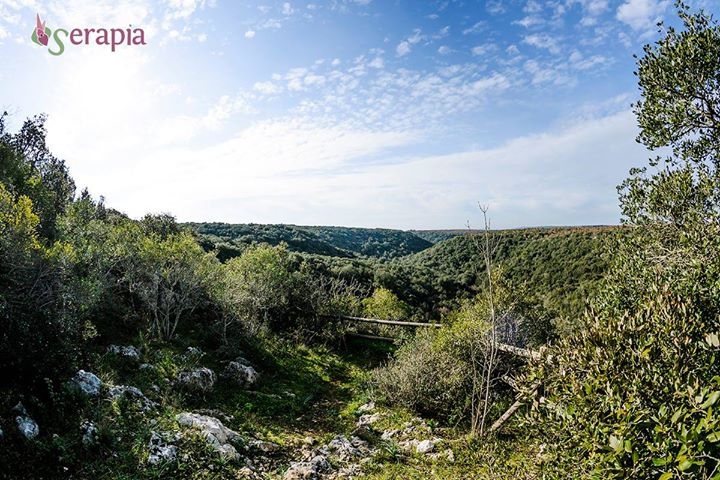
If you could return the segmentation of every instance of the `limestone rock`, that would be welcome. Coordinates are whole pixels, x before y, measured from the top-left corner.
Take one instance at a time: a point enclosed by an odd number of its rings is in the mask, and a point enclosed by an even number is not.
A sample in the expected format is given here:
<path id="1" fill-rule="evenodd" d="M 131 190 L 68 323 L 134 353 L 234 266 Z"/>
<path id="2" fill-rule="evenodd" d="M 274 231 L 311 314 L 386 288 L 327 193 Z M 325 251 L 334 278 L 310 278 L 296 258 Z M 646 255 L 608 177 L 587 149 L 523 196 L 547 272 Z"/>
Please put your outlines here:
<path id="1" fill-rule="evenodd" d="M 127 359 L 135 362 L 139 362 L 140 358 L 140 353 L 138 349 L 132 345 L 126 346 L 110 345 L 107 350 L 109 354 L 110 353 Z"/>
<path id="2" fill-rule="evenodd" d="M 246 387 L 251 386 L 256 383 L 259 377 L 258 373 L 248 362 L 241 358 L 240 359 L 230 362 L 225 369 L 222 376 L 242 387 Z"/>
<path id="3" fill-rule="evenodd" d="M 90 396 L 98 396 L 103 386 L 102 380 L 94 374 L 80 369 L 70 381 L 70 384 L 84 394 Z"/>
<path id="4" fill-rule="evenodd" d="M 215 373 L 211 369 L 204 367 L 193 370 L 180 372 L 176 379 L 176 384 L 180 387 L 189 391 L 203 393 L 207 393 L 213 390 L 216 379 Z"/>
<path id="5" fill-rule="evenodd" d="M 108 391 L 108 398 L 115 399 L 124 398 L 138 402 L 141 406 L 142 410 L 146 412 L 151 410 L 157 406 L 157 403 L 147 398 L 137 387 L 120 385 L 111 387 Z"/>
<path id="6" fill-rule="evenodd" d="M 209 445 L 222 456 L 229 459 L 238 460 L 240 456 L 235 448 L 230 442 L 238 442 L 241 438 L 238 433 L 224 426 L 221 421 L 213 417 L 188 412 L 184 412 L 176 415 L 176 421 L 182 426 L 192 428 L 199 431 Z"/>
<path id="7" fill-rule="evenodd" d="M 39 427 L 37 423 L 30 417 L 26 415 L 18 415 L 15 419 L 17 427 L 19 432 L 25 439 L 30 440 L 35 439 L 39 434 Z"/>
<path id="8" fill-rule="evenodd" d="M 415 449 L 417 453 L 421 454 L 425 454 L 429 453 L 434 449 L 435 445 L 435 443 L 431 440 L 423 440 L 416 445 Z"/>
<path id="9" fill-rule="evenodd" d="M 96 425 L 92 422 L 86 420 L 81 424 L 80 428 L 82 435 L 82 442 L 83 446 L 88 447 L 92 447 L 98 444 L 98 430 Z"/>
<path id="10" fill-rule="evenodd" d="M 157 432 L 151 432 L 151 436 L 148 445 L 149 454 L 148 459 L 148 464 L 155 465 L 162 462 L 172 461 L 177 458 L 178 449 L 176 445 L 169 443 L 165 436 Z"/>

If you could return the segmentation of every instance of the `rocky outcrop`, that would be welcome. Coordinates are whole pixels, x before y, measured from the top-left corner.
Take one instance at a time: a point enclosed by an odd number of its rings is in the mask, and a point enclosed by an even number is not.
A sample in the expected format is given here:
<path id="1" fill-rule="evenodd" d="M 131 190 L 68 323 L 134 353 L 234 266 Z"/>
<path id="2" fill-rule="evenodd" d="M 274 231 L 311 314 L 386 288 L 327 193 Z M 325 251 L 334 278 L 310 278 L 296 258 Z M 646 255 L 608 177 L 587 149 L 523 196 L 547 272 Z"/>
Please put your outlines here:
<path id="1" fill-rule="evenodd" d="M 209 445 L 224 458 L 234 460 L 239 460 L 240 456 L 233 444 L 241 441 L 240 435 L 236 432 L 224 426 L 221 421 L 214 417 L 207 416 L 189 412 L 184 412 L 176 415 L 176 421 L 182 426 L 192 428 L 199 432 Z"/>
<path id="2" fill-rule="evenodd" d="M 75 389 L 88 396 L 95 396 L 99 395 L 103 386 L 103 383 L 99 377 L 92 373 L 84 370 L 79 370 L 72 378 L 69 382 L 70 386 Z"/>
<path id="3" fill-rule="evenodd" d="M 216 380 L 215 374 L 211 369 L 204 367 L 193 370 L 180 372 L 177 376 L 175 383 L 178 387 L 191 392 L 202 393 L 208 393 L 213 390 Z"/>

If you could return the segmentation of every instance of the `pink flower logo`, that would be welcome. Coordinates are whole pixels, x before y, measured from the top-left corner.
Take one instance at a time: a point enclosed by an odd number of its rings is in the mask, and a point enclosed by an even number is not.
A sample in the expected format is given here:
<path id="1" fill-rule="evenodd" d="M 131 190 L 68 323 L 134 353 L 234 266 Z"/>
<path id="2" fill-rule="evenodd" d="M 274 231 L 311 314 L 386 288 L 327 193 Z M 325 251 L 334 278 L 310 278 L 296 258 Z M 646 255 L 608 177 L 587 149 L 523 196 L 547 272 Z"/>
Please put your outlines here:
<path id="1" fill-rule="evenodd" d="M 33 42 L 39 45 L 46 46 L 48 45 L 49 37 L 51 35 L 52 31 L 46 26 L 46 22 L 42 22 L 38 14 L 36 14 L 36 26 L 32 34 L 31 38 Z"/>

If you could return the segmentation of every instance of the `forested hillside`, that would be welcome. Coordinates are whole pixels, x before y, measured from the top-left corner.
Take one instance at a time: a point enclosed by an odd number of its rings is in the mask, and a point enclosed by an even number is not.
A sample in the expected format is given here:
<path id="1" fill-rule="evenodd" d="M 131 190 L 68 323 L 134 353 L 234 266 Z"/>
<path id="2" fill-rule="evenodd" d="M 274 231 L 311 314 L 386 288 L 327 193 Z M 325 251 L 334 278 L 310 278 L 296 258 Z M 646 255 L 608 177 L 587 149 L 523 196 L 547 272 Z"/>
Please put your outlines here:
<path id="1" fill-rule="evenodd" d="M 238 255 L 244 247 L 253 243 L 266 243 L 274 246 L 284 242 L 291 251 L 321 255 L 340 257 L 369 257 L 383 259 L 395 258 L 418 252 L 430 247 L 431 243 L 411 233 L 398 230 L 319 226 L 274 225 L 207 223 L 187 223 L 189 227 L 198 234 L 201 242 L 205 247 L 217 249 L 223 259 Z"/>

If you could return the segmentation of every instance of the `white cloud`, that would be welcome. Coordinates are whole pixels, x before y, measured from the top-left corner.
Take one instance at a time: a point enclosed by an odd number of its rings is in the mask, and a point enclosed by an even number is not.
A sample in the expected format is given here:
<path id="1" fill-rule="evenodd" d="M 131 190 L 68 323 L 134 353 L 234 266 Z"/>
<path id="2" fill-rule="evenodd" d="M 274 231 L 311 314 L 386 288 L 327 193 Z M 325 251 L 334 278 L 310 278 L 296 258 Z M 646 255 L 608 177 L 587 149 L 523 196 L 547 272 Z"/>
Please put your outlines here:
<path id="1" fill-rule="evenodd" d="M 293 12 L 294 14 L 294 10 L 293 8 L 289 2 L 285 2 L 282 6 L 282 14 L 285 15 L 292 15 Z"/>
<path id="2" fill-rule="evenodd" d="M 410 43 L 407 41 L 402 41 L 397 45 L 396 50 L 397 55 L 401 57 L 410 53 L 411 49 Z"/>
<path id="3" fill-rule="evenodd" d="M 490 43 L 478 45 L 471 49 L 471 53 L 476 56 L 479 56 L 496 51 L 498 47 L 494 44 Z"/>
<path id="4" fill-rule="evenodd" d="M 380 69 L 384 68 L 384 62 L 382 57 L 378 56 L 368 63 L 368 66 L 373 68 Z"/>
<path id="5" fill-rule="evenodd" d="M 552 36 L 545 34 L 531 34 L 523 37 L 523 43 L 542 49 L 546 49 L 551 53 L 556 54 L 560 52 L 560 48 L 558 39 Z"/>
<path id="6" fill-rule="evenodd" d="M 247 39 L 251 39 L 255 37 L 256 33 L 254 30 L 249 30 L 244 33 L 244 37 Z"/>
<path id="7" fill-rule="evenodd" d="M 480 33 L 486 29 L 487 24 L 483 21 L 479 21 L 470 27 L 463 30 L 462 33 L 465 35 L 472 34 L 476 34 Z"/>
<path id="8" fill-rule="evenodd" d="M 435 155 L 392 155 L 394 149 L 412 144 L 418 138 L 393 132 L 377 133 L 340 127 L 326 128 L 291 120 L 258 124 L 216 147 L 169 152 L 147 163 L 151 166 L 143 176 L 118 179 L 108 197 L 108 204 L 123 209 L 138 217 L 150 207 L 158 211 L 166 210 L 177 214 L 180 220 L 218 220 L 236 222 L 260 221 L 305 224 L 335 224 L 377 227 L 412 228 L 462 228 L 467 220 L 478 218 L 477 202 L 488 203 L 494 228 L 519 226 L 616 223 L 619 218 L 615 189 L 632 166 L 644 163 L 647 152 L 633 140 L 637 131 L 632 113 L 625 111 L 581 123 L 564 131 L 549 131 L 517 138 L 496 147 Z M 382 163 L 362 161 L 365 157 L 381 155 L 393 161 Z"/>
<path id="9" fill-rule="evenodd" d="M 513 24 L 521 25 L 526 28 L 544 24 L 545 22 L 541 17 L 537 16 L 526 16 L 520 20 L 514 21 Z"/>
<path id="10" fill-rule="evenodd" d="M 257 82 L 253 85 L 253 89 L 265 95 L 274 95 L 282 92 L 284 88 L 270 81 L 266 81 L 264 82 Z"/>
<path id="11" fill-rule="evenodd" d="M 448 46 L 444 45 L 442 45 L 437 50 L 439 54 L 444 55 L 450 54 L 453 50 Z"/>
<path id="12" fill-rule="evenodd" d="M 618 7 L 616 15 L 617 19 L 625 23 L 635 30 L 648 32 L 652 30 L 656 23 L 662 19 L 662 15 L 670 4 L 669 0 L 628 0 Z"/>

